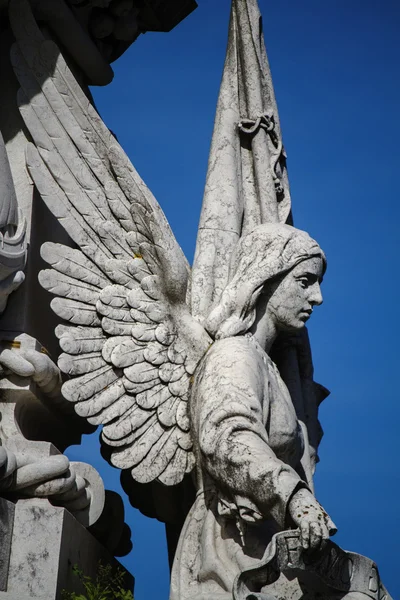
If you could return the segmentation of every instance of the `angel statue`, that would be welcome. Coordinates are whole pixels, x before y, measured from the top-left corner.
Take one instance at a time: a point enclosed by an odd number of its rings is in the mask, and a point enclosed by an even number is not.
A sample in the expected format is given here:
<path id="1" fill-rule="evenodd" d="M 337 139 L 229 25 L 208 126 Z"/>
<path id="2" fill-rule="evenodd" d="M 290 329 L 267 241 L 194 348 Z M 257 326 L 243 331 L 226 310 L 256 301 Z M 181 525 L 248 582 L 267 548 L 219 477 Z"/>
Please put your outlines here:
<path id="1" fill-rule="evenodd" d="M 194 600 L 336 598 L 390 600 L 371 560 L 343 551 L 329 540 L 337 528 L 314 496 L 312 478 L 316 454 L 315 416 L 310 405 L 291 394 L 270 354 L 279 335 L 301 334 L 315 307 L 323 303 L 320 287 L 326 268 L 325 254 L 308 234 L 293 227 L 285 155 L 256 0 L 233 0 L 228 50 L 218 107 L 194 266 L 191 270 L 160 207 L 81 89 L 54 44 L 31 26 L 29 45 L 18 35 L 11 59 L 21 87 L 17 101 L 32 142 L 26 148 L 27 169 L 42 198 L 73 240 L 76 248 L 45 242 L 41 255 L 51 268 L 40 273 L 40 283 L 54 296 L 51 307 L 63 322 L 55 330 L 63 351 L 57 364 L 68 379 L 63 383 L 62 394 L 91 425 L 102 426 L 102 440 L 113 466 L 129 471 L 136 483 L 175 486 L 191 475 L 197 493 L 181 533 L 172 571 L 171 600 Z M 310 373 L 309 395 L 319 395 Z"/>

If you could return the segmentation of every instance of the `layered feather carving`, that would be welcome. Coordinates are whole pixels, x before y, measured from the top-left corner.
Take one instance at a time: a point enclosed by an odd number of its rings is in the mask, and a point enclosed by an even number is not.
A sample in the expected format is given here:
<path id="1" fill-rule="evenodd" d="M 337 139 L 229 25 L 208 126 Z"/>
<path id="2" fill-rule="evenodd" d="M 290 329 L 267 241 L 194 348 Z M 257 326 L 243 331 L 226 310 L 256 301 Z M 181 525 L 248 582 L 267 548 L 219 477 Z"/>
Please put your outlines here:
<path id="1" fill-rule="evenodd" d="M 76 413 L 93 424 L 102 426 L 102 439 L 111 449 L 111 463 L 123 469 L 129 468 L 137 481 L 145 483 L 157 480 L 167 485 L 177 484 L 194 466 L 189 416 L 190 376 L 211 342 L 205 331 L 192 317 L 185 300 L 190 270 L 186 260 L 172 233 L 162 210 L 88 100 L 73 77 L 54 43 L 44 39 L 31 14 L 28 0 L 12 0 L 11 18 L 16 39 L 12 52 L 12 62 L 21 87 L 18 96 L 21 114 L 32 139 L 26 153 L 28 171 L 42 198 L 78 247 L 74 249 L 58 244 L 45 243 L 40 253 L 50 267 L 40 273 L 40 284 L 55 296 L 50 306 L 63 322 L 55 330 L 63 352 L 59 358 L 59 367 L 70 378 L 63 384 L 63 396 L 75 404 Z M 28 15 L 28 26 L 21 30 L 17 17 L 19 10 Z"/>

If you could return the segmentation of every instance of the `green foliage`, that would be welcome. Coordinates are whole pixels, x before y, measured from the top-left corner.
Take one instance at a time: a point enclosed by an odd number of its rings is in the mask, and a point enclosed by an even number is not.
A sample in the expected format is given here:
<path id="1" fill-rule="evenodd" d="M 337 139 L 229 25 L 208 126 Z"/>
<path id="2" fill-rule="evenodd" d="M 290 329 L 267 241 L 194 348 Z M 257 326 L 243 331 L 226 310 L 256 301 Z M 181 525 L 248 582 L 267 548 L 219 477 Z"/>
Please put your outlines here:
<path id="1" fill-rule="evenodd" d="M 85 591 L 85 595 L 63 590 L 62 595 L 63 600 L 134 600 L 131 591 L 125 590 L 123 586 L 124 582 L 124 572 L 119 568 L 115 573 L 111 565 L 104 565 L 100 562 L 98 566 L 97 574 L 94 580 L 90 577 L 86 576 L 76 565 L 73 568 L 73 572 L 81 581 Z"/>

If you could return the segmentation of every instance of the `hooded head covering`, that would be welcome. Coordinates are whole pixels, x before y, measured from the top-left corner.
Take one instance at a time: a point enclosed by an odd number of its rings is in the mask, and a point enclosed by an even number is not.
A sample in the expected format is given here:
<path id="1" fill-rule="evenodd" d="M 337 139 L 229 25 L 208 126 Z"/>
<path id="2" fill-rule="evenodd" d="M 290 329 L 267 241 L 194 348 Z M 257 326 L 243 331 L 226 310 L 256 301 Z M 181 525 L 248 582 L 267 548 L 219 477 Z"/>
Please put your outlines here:
<path id="1" fill-rule="evenodd" d="M 230 274 L 230 280 L 222 295 L 221 300 L 215 309 L 211 313 L 206 325 L 207 330 L 217 339 L 233 336 L 247 331 L 253 323 L 255 318 L 255 306 L 263 287 L 266 283 L 286 274 L 303 261 L 313 257 L 320 257 L 323 261 L 325 271 L 326 267 L 326 258 L 318 244 L 305 232 L 285 224 L 264 224 L 258 226 L 250 233 L 242 238 L 232 259 Z"/>

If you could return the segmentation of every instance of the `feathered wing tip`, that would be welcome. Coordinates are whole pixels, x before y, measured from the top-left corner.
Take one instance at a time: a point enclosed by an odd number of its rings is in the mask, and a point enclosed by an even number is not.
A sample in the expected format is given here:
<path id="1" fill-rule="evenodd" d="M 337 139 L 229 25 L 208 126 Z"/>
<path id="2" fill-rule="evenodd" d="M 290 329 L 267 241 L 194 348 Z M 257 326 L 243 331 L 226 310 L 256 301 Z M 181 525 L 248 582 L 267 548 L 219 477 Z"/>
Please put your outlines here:
<path id="1" fill-rule="evenodd" d="M 218 103 L 210 154 L 207 178 L 199 229 L 192 279 L 191 301 L 193 315 L 204 320 L 218 301 L 228 281 L 230 257 L 240 237 L 260 223 L 271 222 L 286 222 L 290 214 L 291 202 L 279 120 L 269 65 L 265 48 L 260 12 L 256 0 L 233 0 L 226 59 Z"/>
<path id="2" fill-rule="evenodd" d="M 146 483 L 156 480 L 166 485 L 174 485 L 180 482 L 186 474 L 192 471 L 194 465 L 188 408 L 193 360 L 197 363 L 209 345 L 210 339 L 195 339 L 195 329 L 189 325 L 190 345 L 185 338 L 185 332 L 178 327 L 180 319 L 174 317 L 174 309 L 163 292 L 162 275 L 148 224 L 143 222 L 140 230 L 126 235 L 132 251 L 132 258 L 127 261 L 109 260 L 107 275 L 79 250 L 71 249 L 59 244 L 45 243 L 42 248 L 42 257 L 53 268 L 40 272 L 40 281 L 43 287 L 56 296 L 52 303 L 53 312 L 70 324 L 57 327 L 56 333 L 63 351 L 58 362 L 59 368 L 71 378 L 63 385 L 63 397 L 74 403 L 77 414 L 88 420 L 91 425 L 103 425 L 102 439 L 109 448 L 109 459 L 114 466 L 130 470 L 135 481 Z M 179 313 L 186 322 L 191 319 L 187 308 Z"/>

